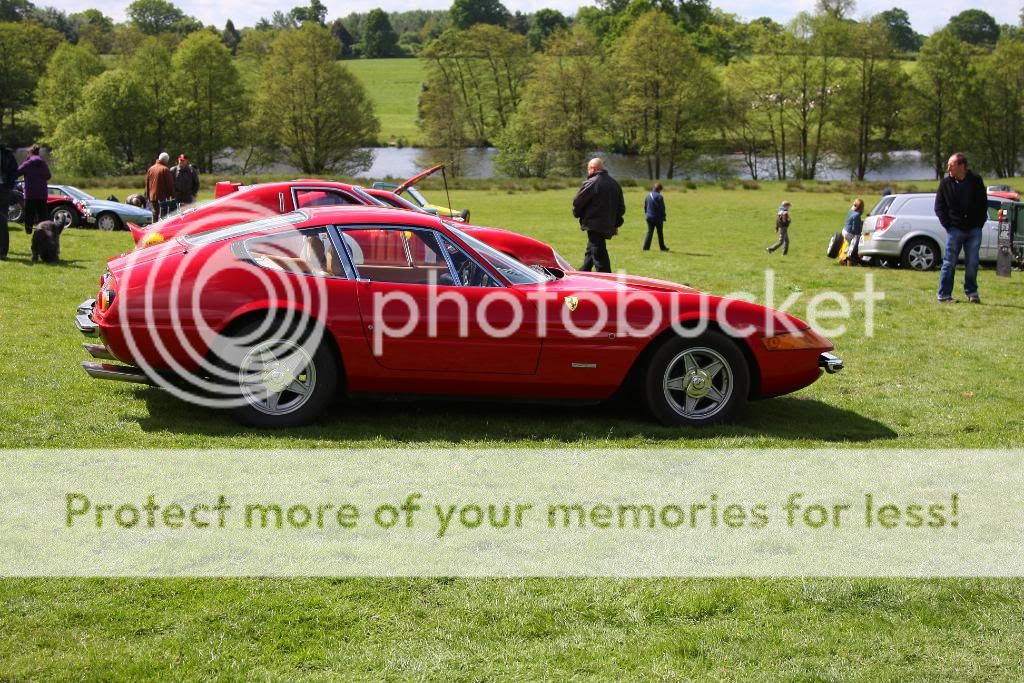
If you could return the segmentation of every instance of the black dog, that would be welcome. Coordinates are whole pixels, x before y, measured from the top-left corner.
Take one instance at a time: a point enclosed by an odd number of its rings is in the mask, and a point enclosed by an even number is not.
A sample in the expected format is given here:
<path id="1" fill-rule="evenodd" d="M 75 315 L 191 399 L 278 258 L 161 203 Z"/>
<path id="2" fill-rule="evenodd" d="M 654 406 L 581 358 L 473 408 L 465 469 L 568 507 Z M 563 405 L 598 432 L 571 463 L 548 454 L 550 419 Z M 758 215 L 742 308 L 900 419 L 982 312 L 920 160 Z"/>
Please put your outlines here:
<path id="1" fill-rule="evenodd" d="M 32 263 L 42 260 L 47 263 L 58 263 L 60 253 L 60 237 L 63 227 L 51 221 L 42 221 L 35 226 L 31 239 Z"/>

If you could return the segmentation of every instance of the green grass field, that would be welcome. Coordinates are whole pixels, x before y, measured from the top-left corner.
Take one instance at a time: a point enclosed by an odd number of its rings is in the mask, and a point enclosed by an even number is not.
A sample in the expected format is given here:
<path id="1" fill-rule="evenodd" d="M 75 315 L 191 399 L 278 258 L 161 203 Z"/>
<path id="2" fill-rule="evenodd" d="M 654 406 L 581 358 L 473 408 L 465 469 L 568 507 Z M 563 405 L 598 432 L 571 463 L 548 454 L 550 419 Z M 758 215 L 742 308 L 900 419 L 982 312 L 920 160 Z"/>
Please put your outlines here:
<path id="1" fill-rule="evenodd" d="M 0 679 L 259 679 L 632 680 L 1021 680 L 1023 582 L 1016 580 L 858 580 L 372 579 L 270 580 L 7 579 L 0 581 Z M 643 252 L 642 189 L 627 188 L 627 222 L 610 245 L 613 268 L 683 282 L 717 293 L 749 291 L 764 301 L 765 268 L 773 268 L 778 298 L 801 294 L 790 311 L 803 317 L 809 298 L 822 291 L 855 292 L 869 274 L 886 297 L 876 308 L 874 336 L 865 335 L 863 315 L 855 309 L 848 332 L 832 337 L 848 369 L 791 396 L 750 404 L 738 423 L 702 430 L 663 428 L 636 412 L 608 406 L 597 409 L 417 402 L 402 405 L 400 420 L 392 403 L 361 403 L 307 427 L 270 433 L 246 429 L 220 414 L 187 405 L 155 389 L 90 380 L 77 365 L 87 358 L 72 322 L 75 305 L 94 294 L 105 258 L 131 247 L 129 235 L 70 228 L 62 239 L 62 265 L 29 265 L 27 235 L 13 230 L 11 259 L 0 263 L 0 323 L 9 349 L 0 370 L 0 444 L 4 447 L 195 448 L 299 448 L 372 446 L 631 447 L 879 447 L 884 448 L 1017 447 L 1024 436 L 1018 357 L 1024 318 L 1024 273 L 1005 280 L 986 267 L 979 277 L 984 306 L 935 304 L 937 273 L 842 268 L 824 256 L 826 238 L 839 227 L 853 196 L 839 192 L 793 191 L 769 182 L 754 190 L 667 184 L 669 253 Z M 475 223 L 510 228 L 544 239 L 578 265 L 585 241 L 570 215 L 571 188 L 527 193 L 493 189 L 453 189 L 452 204 L 471 207 Z M 792 252 L 767 256 L 775 210 L 782 198 L 793 202 Z"/>
<path id="2" fill-rule="evenodd" d="M 417 123 L 417 105 L 424 74 L 422 61 L 415 59 L 357 59 L 342 62 L 363 84 L 373 104 L 381 125 L 379 137 L 381 144 L 398 144 L 402 146 L 420 146 L 423 142 Z"/>

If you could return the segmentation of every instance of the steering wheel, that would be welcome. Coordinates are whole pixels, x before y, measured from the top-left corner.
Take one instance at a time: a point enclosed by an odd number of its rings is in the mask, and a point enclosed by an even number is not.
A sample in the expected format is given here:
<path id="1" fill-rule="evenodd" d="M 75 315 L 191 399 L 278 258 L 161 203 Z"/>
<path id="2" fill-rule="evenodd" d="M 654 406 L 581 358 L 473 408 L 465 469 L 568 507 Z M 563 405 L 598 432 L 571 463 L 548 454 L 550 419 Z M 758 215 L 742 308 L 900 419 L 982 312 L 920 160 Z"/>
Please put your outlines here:
<path id="1" fill-rule="evenodd" d="M 476 286 L 474 280 L 477 273 L 477 269 L 474 263 L 470 259 L 466 259 L 462 265 L 459 268 L 457 273 L 459 278 L 460 283 L 464 286 Z"/>

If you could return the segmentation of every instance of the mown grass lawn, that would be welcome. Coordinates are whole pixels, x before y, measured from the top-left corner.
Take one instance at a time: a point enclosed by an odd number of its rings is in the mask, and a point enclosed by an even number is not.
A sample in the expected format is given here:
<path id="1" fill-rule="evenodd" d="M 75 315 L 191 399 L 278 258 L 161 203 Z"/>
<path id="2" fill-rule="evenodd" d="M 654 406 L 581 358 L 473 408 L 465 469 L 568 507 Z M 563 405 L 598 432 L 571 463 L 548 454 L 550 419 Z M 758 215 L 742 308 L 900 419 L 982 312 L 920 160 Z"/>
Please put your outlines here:
<path id="1" fill-rule="evenodd" d="M 382 144 L 399 144 L 403 146 L 414 146 L 423 144 L 422 135 L 417 125 L 417 106 L 422 84 L 425 80 L 423 64 L 419 59 L 359 59 L 342 61 L 343 65 L 350 70 L 363 85 L 374 106 L 375 112 L 381 124 L 379 139 Z"/>
<path id="2" fill-rule="evenodd" d="M 9 579 L 0 581 L 0 678 L 332 678 L 677 680 L 687 678 L 818 680 L 1019 680 L 1022 676 L 1024 583 L 1014 580 L 748 580 L 495 579 L 149 580 Z M 417 402 L 352 404 L 308 427 L 271 433 L 242 428 L 225 416 L 184 404 L 155 389 L 92 381 L 77 366 L 86 356 L 71 320 L 76 304 L 94 295 L 104 259 L 132 246 L 127 234 L 70 229 L 62 241 L 62 265 L 29 265 L 26 235 L 13 230 L 11 259 L 0 263 L 0 324 L 8 349 L 0 371 L 0 447 L 198 447 L 285 448 L 377 446 L 624 447 L 1016 447 L 1024 436 L 1018 357 L 1024 321 L 1024 273 L 1005 280 L 986 267 L 979 278 L 984 306 L 934 304 L 937 273 L 841 268 L 823 255 L 827 236 L 839 226 L 853 196 L 842 192 L 787 190 L 780 183 L 749 190 L 670 184 L 667 191 L 669 253 L 641 252 L 643 188 L 627 188 L 627 221 L 610 246 L 613 268 L 683 282 L 717 293 L 748 291 L 765 301 L 765 269 L 774 271 L 776 302 L 799 293 L 790 311 L 804 317 L 809 298 L 828 289 L 852 295 L 870 274 L 886 298 L 875 307 L 873 335 L 865 333 L 863 309 L 854 308 L 846 333 L 832 336 L 848 369 L 792 396 L 750 404 L 737 424 L 702 430 L 667 430 L 632 410 Z M 573 189 L 513 193 L 497 185 L 452 191 L 452 204 L 471 207 L 475 223 L 511 228 L 546 240 L 577 264 L 585 242 L 569 211 Z M 774 211 L 783 198 L 793 202 L 792 252 L 767 256 Z M 439 202 L 443 192 L 427 189 L 427 196 Z"/>

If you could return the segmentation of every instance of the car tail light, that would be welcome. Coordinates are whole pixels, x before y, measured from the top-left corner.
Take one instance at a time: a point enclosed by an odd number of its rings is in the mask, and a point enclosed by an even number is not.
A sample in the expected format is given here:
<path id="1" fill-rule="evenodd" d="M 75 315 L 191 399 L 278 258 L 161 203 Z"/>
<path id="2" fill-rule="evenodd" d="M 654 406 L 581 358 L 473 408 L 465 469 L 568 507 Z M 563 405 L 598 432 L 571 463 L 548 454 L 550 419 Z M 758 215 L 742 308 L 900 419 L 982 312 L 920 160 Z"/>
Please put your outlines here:
<path id="1" fill-rule="evenodd" d="M 874 233 L 880 233 L 884 231 L 890 227 L 894 221 L 896 217 L 887 215 L 885 216 L 881 216 L 877 221 L 874 228 Z"/>
<path id="2" fill-rule="evenodd" d="M 110 309 L 117 294 L 112 290 L 108 289 L 104 289 L 99 293 L 98 304 L 101 312 L 105 312 Z"/>

